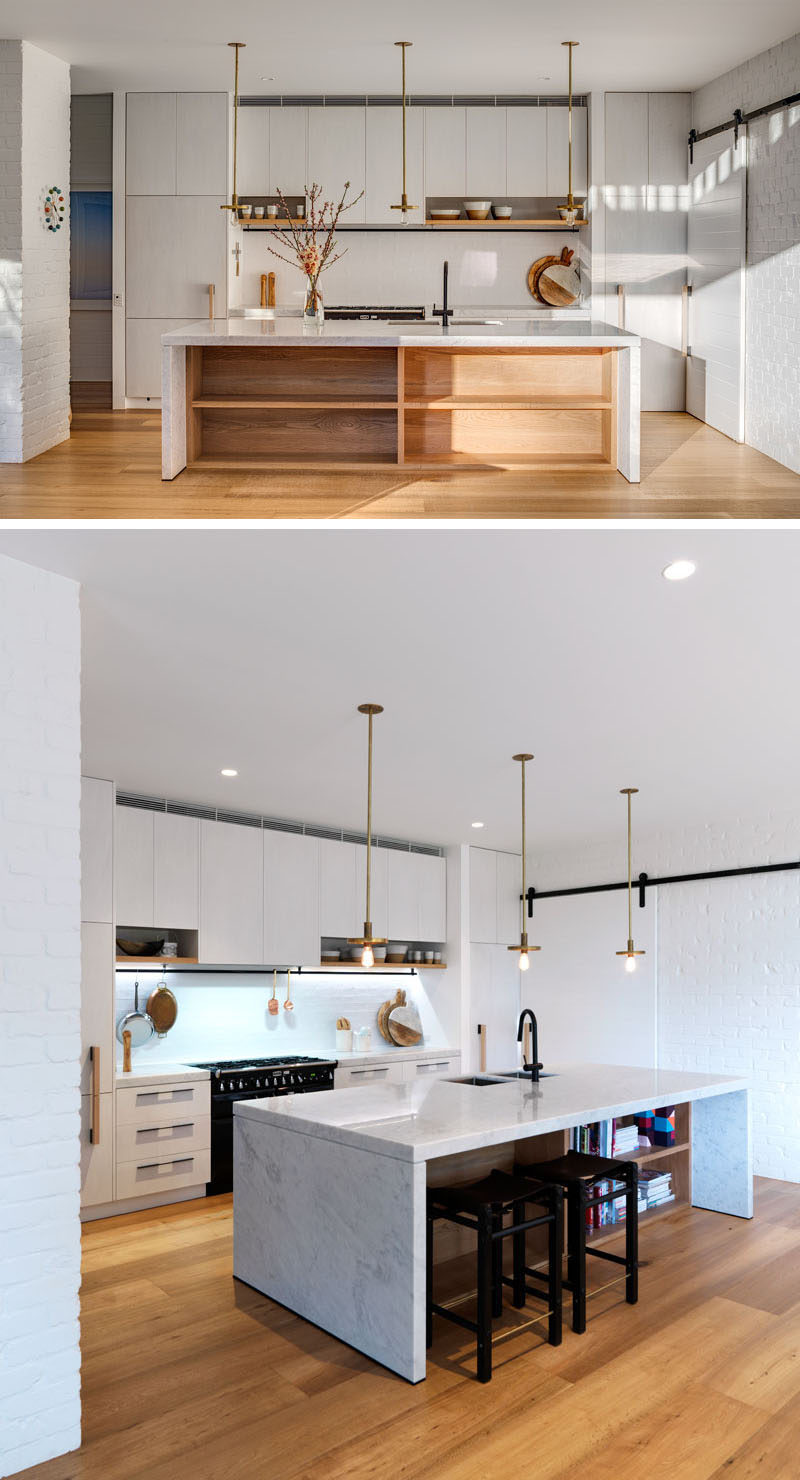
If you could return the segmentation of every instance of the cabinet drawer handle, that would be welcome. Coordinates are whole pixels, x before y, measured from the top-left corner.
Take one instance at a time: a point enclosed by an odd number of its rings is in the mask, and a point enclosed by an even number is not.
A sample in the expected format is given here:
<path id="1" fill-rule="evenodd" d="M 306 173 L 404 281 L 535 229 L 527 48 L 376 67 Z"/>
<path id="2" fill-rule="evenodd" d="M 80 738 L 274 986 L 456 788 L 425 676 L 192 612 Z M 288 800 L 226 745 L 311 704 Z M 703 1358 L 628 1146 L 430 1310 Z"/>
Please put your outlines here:
<path id="1" fill-rule="evenodd" d="M 194 1129 L 194 1122 L 188 1122 L 169 1125 L 141 1127 L 136 1130 L 136 1136 L 156 1136 L 160 1133 L 167 1131 L 174 1131 L 180 1129 Z"/>
<path id="2" fill-rule="evenodd" d="M 617 291 L 618 317 L 618 327 L 623 330 L 625 329 L 625 288 L 623 284 L 617 284 Z"/>
<path id="3" fill-rule="evenodd" d="M 441 1061 L 439 1062 L 429 1062 L 417 1065 L 417 1072 L 422 1073 L 429 1072 L 438 1069 L 449 1067 L 449 1061 Z"/>
<path id="4" fill-rule="evenodd" d="M 183 1164 L 193 1163 L 195 1157 L 184 1157 L 165 1162 L 161 1161 L 156 1163 L 142 1164 L 138 1164 L 137 1170 L 153 1169 L 161 1167 L 172 1167 Z"/>
<path id="5" fill-rule="evenodd" d="M 359 1069 L 355 1069 L 351 1070 L 351 1077 L 355 1077 L 361 1075 L 382 1075 L 388 1073 L 388 1066 L 384 1067 L 379 1067 Z"/>
<path id="6" fill-rule="evenodd" d="M 692 287 L 688 283 L 682 286 L 681 323 L 681 353 L 684 358 L 690 357 L 689 336 L 689 301 L 692 295 Z"/>
<path id="7" fill-rule="evenodd" d="M 89 1133 L 89 1143 L 96 1146 L 100 1144 L 100 1047 L 95 1045 L 90 1047 L 89 1052 L 92 1073 L 91 1086 L 91 1113 Z"/>
<path id="8" fill-rule="evenodd" d="M 172 1103 L 184 1099 L 193 1099 L 194 1090 L 190 1088 L 158 1091 L 149 1091 L 137 1092 L 136 1104 L 144 1106 L 155 1103 Z"/>

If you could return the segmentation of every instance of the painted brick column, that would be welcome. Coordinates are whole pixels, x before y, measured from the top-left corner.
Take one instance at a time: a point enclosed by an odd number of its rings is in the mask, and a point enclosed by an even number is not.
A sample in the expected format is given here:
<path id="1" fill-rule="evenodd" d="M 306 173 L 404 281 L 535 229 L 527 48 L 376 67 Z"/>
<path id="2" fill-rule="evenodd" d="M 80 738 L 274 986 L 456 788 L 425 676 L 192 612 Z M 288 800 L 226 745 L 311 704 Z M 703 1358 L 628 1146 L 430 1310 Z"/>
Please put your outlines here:
<path id="1" fill-rule="evenodd" d="M 70 131 L 69 65 L 25 41 L 0 41 L 0 461 L 23 462 L 69 437 L 69 213 L 58 233 L 49 232 L 44 225 L 44 196 L 51 186 L 61 187 L 68 202 Z"/>

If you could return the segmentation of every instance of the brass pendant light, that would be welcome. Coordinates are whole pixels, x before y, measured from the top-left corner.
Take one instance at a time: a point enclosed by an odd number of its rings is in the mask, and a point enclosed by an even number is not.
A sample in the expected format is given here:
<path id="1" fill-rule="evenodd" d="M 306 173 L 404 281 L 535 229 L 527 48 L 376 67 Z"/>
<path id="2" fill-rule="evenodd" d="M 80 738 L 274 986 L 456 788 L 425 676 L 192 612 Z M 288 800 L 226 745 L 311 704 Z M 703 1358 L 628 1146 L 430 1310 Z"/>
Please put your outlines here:
<path id="1" fill-rule="evenodd" d="M 517 952 L 519 956 L 519 967 L 522 972 L 529 968 L 529 952 L 541 950 L 539 946 L 529 945 L 527 932 L 525 928 L 525 913 L 527 902 L 526 853 L 526 789 L 525 764 L 534 758 L 532 754 L 526 753 L 514 754 L 512 759 L 521 763 L 521 835 L 522 857 L 522 892 L 520 940 L 519 944 L 509 946 L 508 950 Z"/>
<path id="2" fill-rule="evenodd" d="M 234 49 L 235 53 L 234 86 L 233 141 L 233 173 L 231 202 L 222 205 L 221 209 L 233 212 L 233 219 L 238 221 L 239 202 L 237 192 L 237 159 L 238 137 L 239 89 L 239 51 L 245 47 L 247 43 L 237 42 L 229 42 L 228 46 Z M 237 260 L 237 276 L 238 272 L 238 258 Z"/>
<path id="3" fill-rule="evenodd" d="M 414 43 L 403 41 L 399 41 L 394 44 L 402 49 L 402 183 L 401 202 L 393 205 L 389 208 L 402 211 L 402 225 L 408 224 L 408 212 L 418 209 L 417 206 L 409 204 L 407 194 L 407 144 L 406 121 L 407 96 L 406 85 L 406 49 Z"/>
<path id="4" fill-rule="evenodd" d="M 367 703 L 358 706 L 358 712 L 368 716 L 368 774 L 367 809 L 366 905 L 363 937 L 349 938 L 348 944 L 362 946 L 361 965 L 368 968 L 374 965 L 374 946 L 386 944 L 386 939 L 373 936 L 371 917 L 371 858 L 372 836 L 372 769 L 373 747 L 373 717 L 383 712 L 383 706 L 377 704 Z"/>
<path id="5" fill-rule="evenodd" d="M 563 210 L 563 219 L 566 225 L 573 225 L 578 215 L 580 208 L 575 204 L 572 188 L 573 134 L 573 49 L 580 42 L 566 41 L 560 44 L 569 48 L 569 65 L 568 86 L 569 90 L 568 113 L 568 193 L 566 206 Z"/>
<path id="6" fill-rule="evenodd" d="M 625 957 L 625 970 L 630 973 L 635 971 L 637 962 L 636 958 L 645 954 L 645 950 L 635 950 L 632 929 L 632 858 L 631 797 L 639 792 L 637 787 L 622 788 L 620 794 L 627 796 L 627 847 L 628 889 L 628 938 L 626 950 L 616 952 L 617 956 Z"/>

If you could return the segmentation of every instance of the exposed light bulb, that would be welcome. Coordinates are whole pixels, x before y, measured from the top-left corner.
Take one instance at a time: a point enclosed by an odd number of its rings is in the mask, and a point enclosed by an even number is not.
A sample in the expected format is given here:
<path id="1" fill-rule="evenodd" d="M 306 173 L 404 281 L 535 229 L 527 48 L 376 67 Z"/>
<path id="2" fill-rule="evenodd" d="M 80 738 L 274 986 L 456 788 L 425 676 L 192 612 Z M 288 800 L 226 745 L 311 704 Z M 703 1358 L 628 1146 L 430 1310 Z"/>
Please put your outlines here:
<path id="1" fill-rule="evenodd" d="M 636 970 L 637 964 L 635 957 L 632 955 L 627 955 L 625 959 L 625 971 L 630 974 Z"/>
<path id="2" fill-rule="evenodd" d="M 530 963 L 527 951 L 520 951 L 519 956 L 519 969 L 522 971 L 528 971 Z"/>
<path id="3" fill-rule="evenodd" d="M 362 967 L 371 968 L 374 964 L 374 955 L 372 947 L 369 943 L 365 943 L 361 956 L 361 963 Z"/>

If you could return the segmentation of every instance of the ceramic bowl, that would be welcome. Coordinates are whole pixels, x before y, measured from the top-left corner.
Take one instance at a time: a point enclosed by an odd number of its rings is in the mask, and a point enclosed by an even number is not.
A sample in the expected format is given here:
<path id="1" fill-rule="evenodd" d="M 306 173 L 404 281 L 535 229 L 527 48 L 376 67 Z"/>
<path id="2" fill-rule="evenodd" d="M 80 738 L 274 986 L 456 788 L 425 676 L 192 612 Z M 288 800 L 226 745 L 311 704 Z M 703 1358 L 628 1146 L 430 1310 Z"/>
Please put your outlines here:
<path id="1" fill-rule="evenodd" d="M 508 205 L 495 205 L 493 209 L 495 218 L 501 220 L 506 220 L 511 218 L 513 208 Z"/>
<path id="2" fill-rule="evenodd" d="M 464 209 L 469 220 L 484 220 L 489 218 L 492 207 L 492 201 L 474 200 L 464 201 Z"/>
<path id="3" fill-rule="evenodd" d="M 430 219 L 436 221 L 450 221 L 459 219 L 461 215 L 460 209 L 442 208 L 432 208 L 430 212 Z"/>

